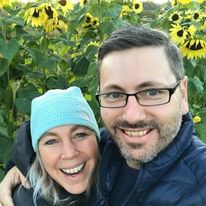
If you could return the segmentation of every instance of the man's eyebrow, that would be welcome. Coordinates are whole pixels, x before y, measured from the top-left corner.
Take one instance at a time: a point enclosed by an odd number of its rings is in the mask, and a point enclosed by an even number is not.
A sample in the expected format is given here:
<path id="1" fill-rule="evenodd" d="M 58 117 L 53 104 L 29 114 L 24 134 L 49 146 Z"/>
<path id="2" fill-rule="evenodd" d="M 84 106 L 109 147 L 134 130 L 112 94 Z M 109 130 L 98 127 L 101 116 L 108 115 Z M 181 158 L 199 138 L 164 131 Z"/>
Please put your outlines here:
<path id="1" fill-rule="evenodd" d="M 162 83 L 155 81 L 148 81 L 144 82 L 139 85 L 138 85 L 137 89 L 143 89 L 149 87 L 154 87 L 152 88 L 159 87 L 165 87 L 166 85 Z"/>
<path id="2" fill-rule="evenodd" d="M 110 92 L 111 90 L 124 91 L 123 87 L 120 86 L 115 84 L 113 84 L 106 86 L 104 89 L 104 91 L 99 90 L 101 91 L 99 92 Z"/>
<path id="3" fill-rule="evenodd" d="M 144 89 L 150 87 L 154 88 L 157 87 L 165 87 L 165 84 L 161 83 L 157 81 L 147 81 L 143 82 L 141 84 L 137 85 L 136 90 L 139 90 Z M 125 92 L 126 92 L 123 86 L 121 86 L 114 84 L 113 84 L 106 86 L 104 89 L 104 91 L 99 91 L 102 92 L 109 92 L 107 91 L 111 92 L 109 91 L 114 90 Z"/>

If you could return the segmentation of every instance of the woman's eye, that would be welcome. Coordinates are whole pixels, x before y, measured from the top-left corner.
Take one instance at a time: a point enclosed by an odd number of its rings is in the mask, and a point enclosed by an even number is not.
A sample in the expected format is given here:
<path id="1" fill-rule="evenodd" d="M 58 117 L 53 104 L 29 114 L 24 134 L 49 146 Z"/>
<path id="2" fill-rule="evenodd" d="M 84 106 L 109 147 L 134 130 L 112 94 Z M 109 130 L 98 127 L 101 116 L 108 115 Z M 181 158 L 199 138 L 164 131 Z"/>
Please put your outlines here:
<path id="1" fill-rule="evenodd" d="M 85 138 L 89 136 L 89 134 L 87 133 L 81 132 L 83 133 L 79 133 L 75 134 L 74 139 L 76 139 L 80 140 Z"/>
<path id="2" fill-rule="evenodd" d="M 74 136 L 81 138 L 87 136 L 87 134 L 85 133 L 79 133 Z"/>
<path id="3" fill-rule="evenodd" d="M 57 143 L 57 140 L 55 139 L 50 139 L 52 140 L 48 140 L 44 143 L 47 145 L 52 145 Z"/>

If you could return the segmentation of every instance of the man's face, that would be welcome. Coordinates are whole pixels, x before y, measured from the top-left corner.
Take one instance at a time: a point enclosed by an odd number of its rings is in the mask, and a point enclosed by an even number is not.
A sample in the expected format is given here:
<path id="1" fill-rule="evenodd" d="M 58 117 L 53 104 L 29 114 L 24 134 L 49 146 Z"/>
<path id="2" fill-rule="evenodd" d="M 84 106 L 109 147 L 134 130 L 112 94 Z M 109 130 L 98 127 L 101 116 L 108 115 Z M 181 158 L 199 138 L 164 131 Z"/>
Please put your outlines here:
<path id="1" fill-rule="evenodd" d="M 138 162 L 147 162 L 151 160 L 173 140 L 180 128 L 182 117 L 182 115 L 188 112 L 187 95 L 187 80 L 185 79 L 181 81 L 180 85 L 172 96 L 170 102 L 166 104 L 157 106 L 140 106 L 134 96 L 130 96 L 126 106 L 122 108 L 101 108 L 101 115 L 106 127 L 119 147 L 122 154 L 125 158 L 129 166 L 134 167 L 139 167 Z M 144 47 L 142 48 L 134 48 L 123 51 L 113 52 L 104 57 L 100 70 L 100 93 L 111 92 L 116 92 L 133 93 L 147 89 L 154 88 L 171 88 L 177 81 L 169 66 L 166 55 L 162 47 Z"/>

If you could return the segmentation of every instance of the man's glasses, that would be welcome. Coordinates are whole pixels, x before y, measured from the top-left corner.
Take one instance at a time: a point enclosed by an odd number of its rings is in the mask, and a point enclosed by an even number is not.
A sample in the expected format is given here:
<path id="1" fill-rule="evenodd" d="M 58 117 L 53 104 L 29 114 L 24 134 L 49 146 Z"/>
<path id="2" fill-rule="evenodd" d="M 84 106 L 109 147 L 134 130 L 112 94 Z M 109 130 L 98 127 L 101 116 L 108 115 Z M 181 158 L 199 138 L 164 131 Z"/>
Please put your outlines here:
<path id="1" fill-rule="evenodd" d="M 175 83 L 173 87 L 169 88 L 154 88 L 148 89 L 135 93 L 129 94 L 121 92 L 96 93 L 96 98 L 100 106 L 106 108 L 118 108 L 125 107 L 127 104 L 129 96 L 135 96 L 138 103 L 142 106 L 154 106 L 166 104 L 170 102 L 172 96 L 178 87 L 181 81 L 181 79 Z"/>

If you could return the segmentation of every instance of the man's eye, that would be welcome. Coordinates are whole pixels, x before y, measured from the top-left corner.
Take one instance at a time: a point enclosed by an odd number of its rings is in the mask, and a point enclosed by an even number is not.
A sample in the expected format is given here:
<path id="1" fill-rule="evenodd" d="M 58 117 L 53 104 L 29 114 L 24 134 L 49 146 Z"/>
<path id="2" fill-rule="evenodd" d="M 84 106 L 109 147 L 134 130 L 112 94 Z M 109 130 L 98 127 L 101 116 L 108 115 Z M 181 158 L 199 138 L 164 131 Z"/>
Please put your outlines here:
<path id="1" fill-rule="evenodd" d="M 114 93 L 110 93 L 106 94 L 106 98 L 111 99 L 120 99 L 124 97 L 125 96 L 121 93 L 115 92 Z"/>
<path id="2" fill-rule="evenodd" d="M 155 96 L 159 94 L 159 90 L 155 90 L 157 89 L 153 90 L 155 89 L 151 90 L 148 90 L 147 93 L 148 96 Z"/>
<path id="3" fill-rule="evenodd" d="M 167 96 L 168 92 L 169 91 L 162 89 L 153 89 L 145 91 L 146 96 L 151 97 L 156 97 L 160 98 L 165 97 L 166 94 Z"/>

